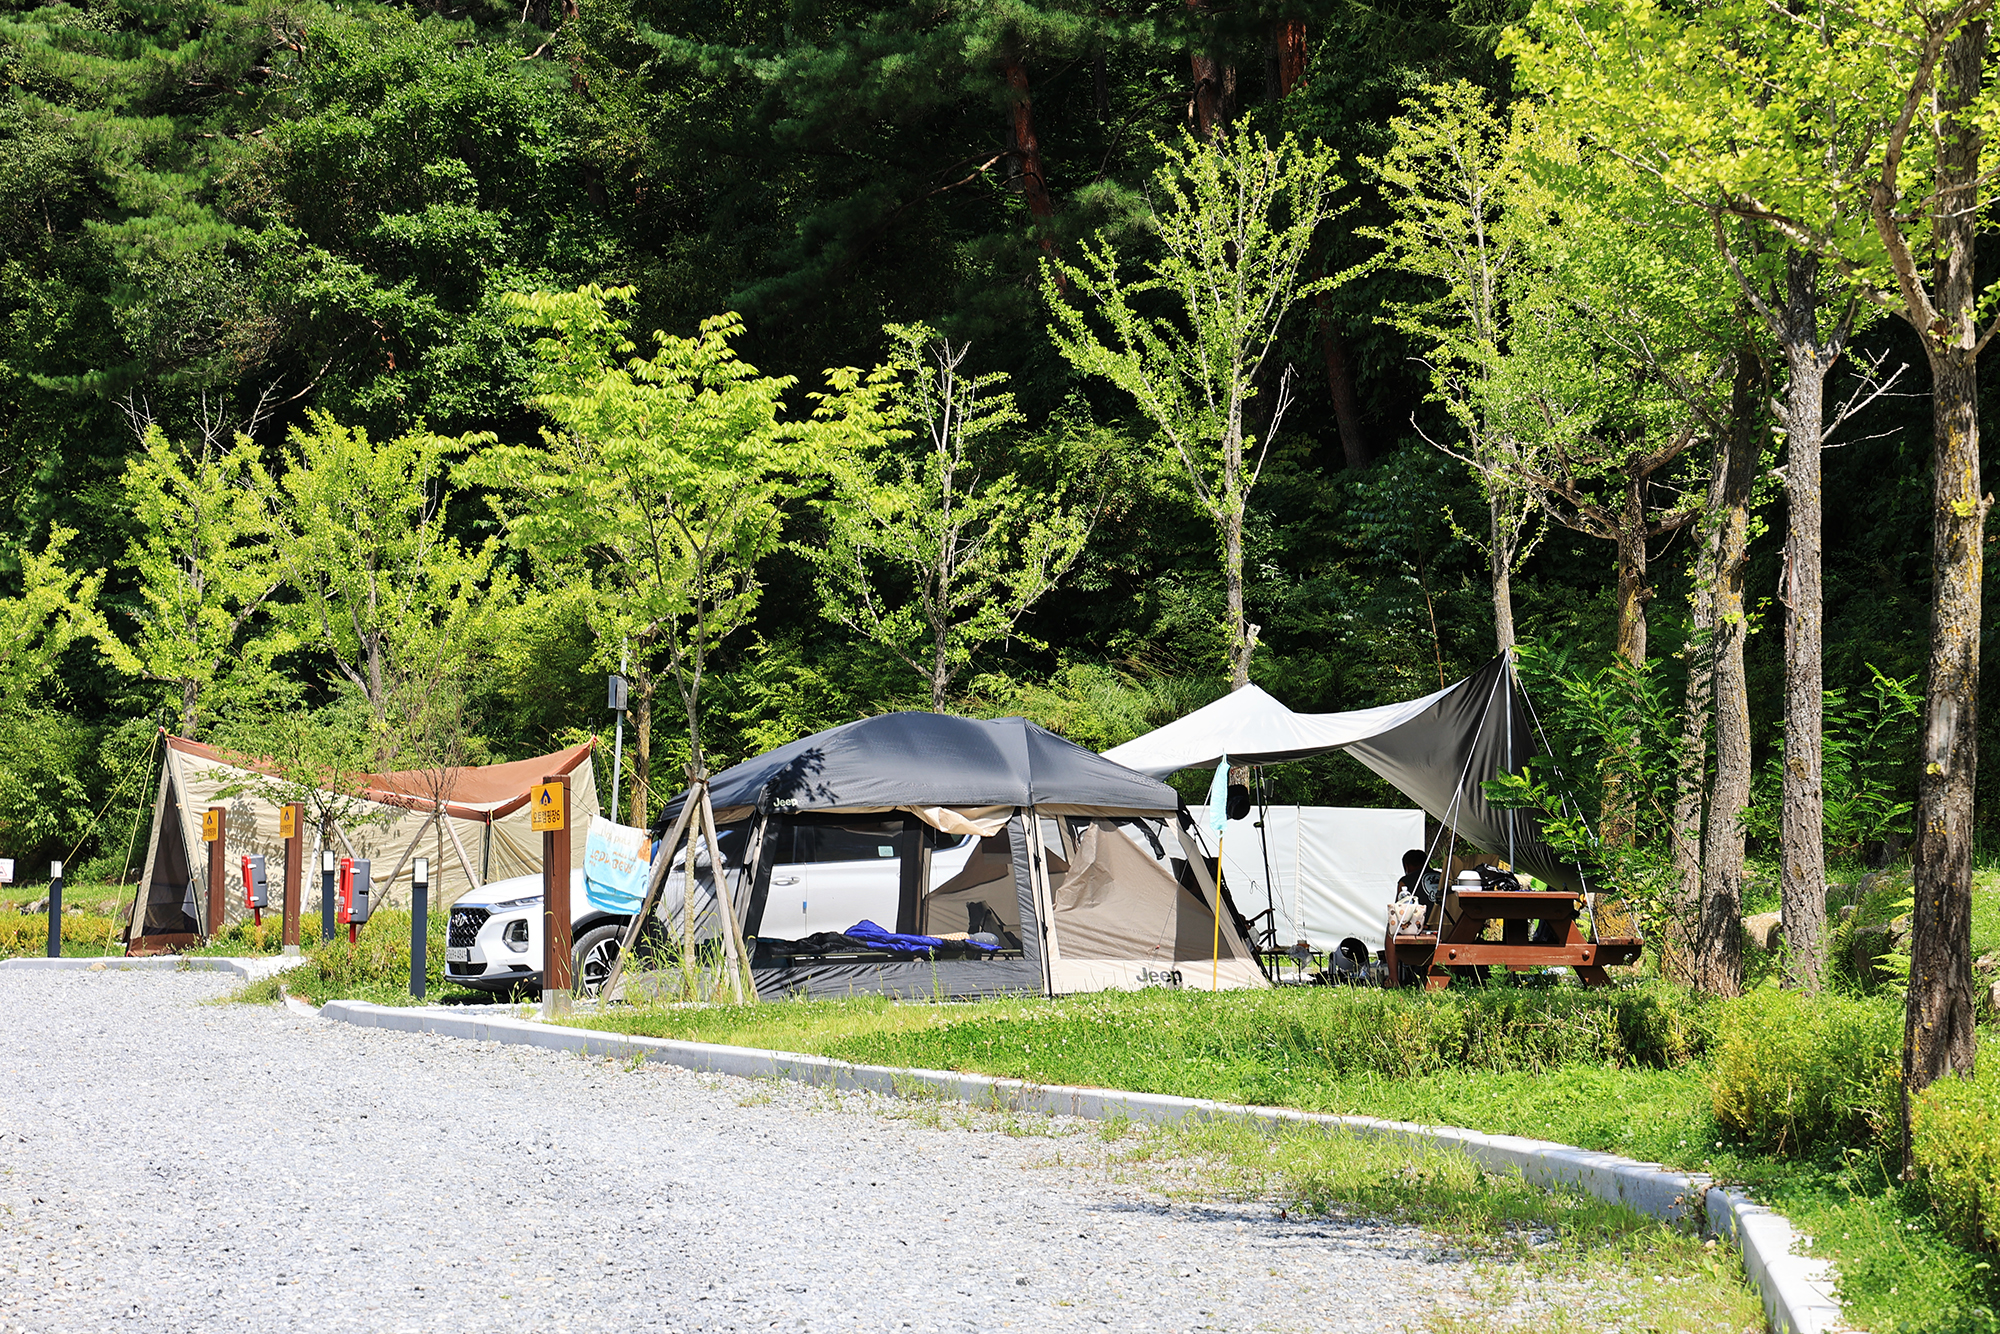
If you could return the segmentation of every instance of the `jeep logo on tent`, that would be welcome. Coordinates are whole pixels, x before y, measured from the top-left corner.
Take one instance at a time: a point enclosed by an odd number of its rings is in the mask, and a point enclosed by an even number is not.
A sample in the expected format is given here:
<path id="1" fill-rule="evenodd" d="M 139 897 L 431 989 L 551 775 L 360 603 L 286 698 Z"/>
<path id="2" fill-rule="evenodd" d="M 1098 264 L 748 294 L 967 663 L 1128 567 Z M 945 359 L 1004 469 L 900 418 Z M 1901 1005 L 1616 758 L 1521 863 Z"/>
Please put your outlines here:
<path id="1" fill-rule="evenodd" d="M 1183 974 L 1178 970 L 1165 970 L 1141 969 L 1136 976 L 1141 986 L 1160 986 L 1178 988 L 1183 984 Z"/>

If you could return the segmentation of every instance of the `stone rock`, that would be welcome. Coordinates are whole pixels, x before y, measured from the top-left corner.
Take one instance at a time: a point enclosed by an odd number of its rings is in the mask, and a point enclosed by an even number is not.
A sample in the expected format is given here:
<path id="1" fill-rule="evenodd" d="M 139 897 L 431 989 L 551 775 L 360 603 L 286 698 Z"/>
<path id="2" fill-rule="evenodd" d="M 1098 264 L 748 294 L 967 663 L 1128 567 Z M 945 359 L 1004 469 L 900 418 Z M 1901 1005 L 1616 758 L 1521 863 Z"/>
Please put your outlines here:
<path id="1" fill-rule="evenodd" d="M 1874 965 L 1887 955 L 1907 948 L 1910 918 L 1906 915 L 1885 924 L 1862 927 L 1854 933 L 1849 950 L 1849 961 L 1855 974 L 1864 979 L 1879 978 L 1879 973 Z"/>
<path id="2" fill-rule="evenodd" d="M 1783 938 L 1782 913 L 1771 912 L 1754 915 L 1744 919 L 1742 925 L 1746 940 L 1760 950 L 1770 951 L 1776 948 Z"/>
<path id="3" fill-rule="evenodd" d="M 1988 999 L 1990 1011 L 1996 1018 L 2000 1018 L 2000 982 L 1995 982 L 1990 989 Z"/>
<path id="4" fill-rule="evenodd" d="M 20 910 L 22 915 L 37 915 L 46 913 L 48 906 L 48 899 L 45 897 L 23 905 Z"/>
<path id="5" fill-rule="evenodd" d="M 1848 902 L 1840 907 L 1837 914 L 1839 920 L 1843 922 L 1852 920 L 1858 911 L 1857 904 Z"/>
<path id="6" fill-rule="evenodd" d="M 1985 955 L 1974 961 L 1973 970 L 1978 973 L 1991 973 L 2000 972 L 2000 958 L 1992 955 Z"/>

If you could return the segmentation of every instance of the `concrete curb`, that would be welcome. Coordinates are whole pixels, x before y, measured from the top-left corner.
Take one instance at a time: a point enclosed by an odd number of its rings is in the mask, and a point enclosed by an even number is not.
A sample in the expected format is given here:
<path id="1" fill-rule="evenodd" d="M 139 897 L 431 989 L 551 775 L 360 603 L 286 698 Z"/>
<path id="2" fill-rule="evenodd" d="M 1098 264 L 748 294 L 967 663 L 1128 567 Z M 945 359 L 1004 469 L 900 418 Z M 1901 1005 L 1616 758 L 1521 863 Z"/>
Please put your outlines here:
<path id="1" fill-rule="evenodd" d="M 154 955 L 142 957 L 111 956 L 107 957 L 19 958 L 0 961 L 0 969 L 23 971 L 213 971 L 231 973 L 246 980 L 259 980 L 298 965 L 305 960 L 296 956 L 227 957 Z"/>
<path id="2" fill-rule="evenodd" d="M 1534 1185 L 1572 1189 L 1731 1240 L 1741 1251 L 1746 1273 L 1760 1291 L 1771 1328 L 1779 1334 L 1832 1334 L 1843 1329 L 1832 1265 L 1792 1253 L 1798 1238 L 1787 1219 L 1738 1193 L 1712 1187 L 1708 1178 L 1556 1143 L 1459 1129 L 1106 1089 L 1038 1084 L 975 1074 L 859 1065 L 804 1054 L 642 1037 L 546 1024 L 495 1014 L 458 1015 L 344 1000 L 327 1003 L 319 1012 L 322 1019 L 362 1026 L 539 1047 L 587 1056 L 657 1061 L 700 1072 L 796 1082 L 903 1097 L 935 1097 L 998 1109 L 1159 1123 L 1215 1118 L 1273 1127 L 1288 1124 L 1339 1127 L 1370 1136 L 1459 1149 L 1491 1171 L 1517 1174 Z"/>

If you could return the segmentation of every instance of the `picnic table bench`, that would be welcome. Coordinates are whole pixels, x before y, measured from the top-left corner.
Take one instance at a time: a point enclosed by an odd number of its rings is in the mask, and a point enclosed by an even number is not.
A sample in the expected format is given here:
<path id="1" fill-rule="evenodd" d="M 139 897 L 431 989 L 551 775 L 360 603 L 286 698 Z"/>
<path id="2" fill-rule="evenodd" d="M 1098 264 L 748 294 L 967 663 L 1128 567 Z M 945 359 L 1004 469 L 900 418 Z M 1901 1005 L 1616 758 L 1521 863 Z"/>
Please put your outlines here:
<path id="1" fill-rule="evenodd" d="M 1606 967 L 1631 963 L 1641 955 L 1642 943 L 1636 936 L 1588 940 L 1578 922 L 1586 907 L 1583 895 L 1571 891 L 1467 890 L 1452 888 L 1427 917 L 1424 930 L 1399 930 L 1395 913 L 1391 909 L 1384 947 L 1385 987 L 1398 988 L 1403 965 L 1421 972 L 1427 991 L 1448 987 L 1452 968 L 1497 965 L 1519 968 L 1543 966 L 1572 966 L 1585 987 L 1609 985 Z M 1500 942 L 1482 939 L 1492 921 L 1503 923 Z"/>

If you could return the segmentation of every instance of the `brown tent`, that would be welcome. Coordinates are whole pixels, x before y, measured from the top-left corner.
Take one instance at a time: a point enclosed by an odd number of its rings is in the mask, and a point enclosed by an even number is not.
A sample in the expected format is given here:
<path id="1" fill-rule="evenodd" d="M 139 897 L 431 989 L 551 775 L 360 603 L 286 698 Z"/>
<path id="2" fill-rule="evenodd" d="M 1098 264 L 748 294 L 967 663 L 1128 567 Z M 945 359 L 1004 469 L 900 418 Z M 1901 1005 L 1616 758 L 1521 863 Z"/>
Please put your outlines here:
<path id="1" fill-rule="evenodd" d="M 440 907 L 489 882 L 542 871 L 541 836 L 530 828 L 529 789 L 551 773 L 571 775 L 572 819 L 586 823 L 599 809 L 591 754 L 594 741 L 551 754 L 502 764 L 357 775 L 310 794 L 309 822 L 317 811 L 324 819 L 305 831 L 304 917 L 316 915 L 320 849 L 372 861 L 376 905 L 408 901 L 413 856 L 430 856 L 432 904 Z M 235 870 L 244 852 L 266 856 L 275 904 L 284 849 L 279 833 L 280 801 L 301 794 L 280 782 L 266 762 L 167 736 L 150 840 L 125 937 L 129 952 L 152 952 L 191 943 L 221 924 L 206 924 L 207 852 L 201 836 L 203 812 L 212 804 L 226 807 L 227 919 L 247 914 Z M 572 838 L 572 865 L 581 867 L 585 840 Z"/>

